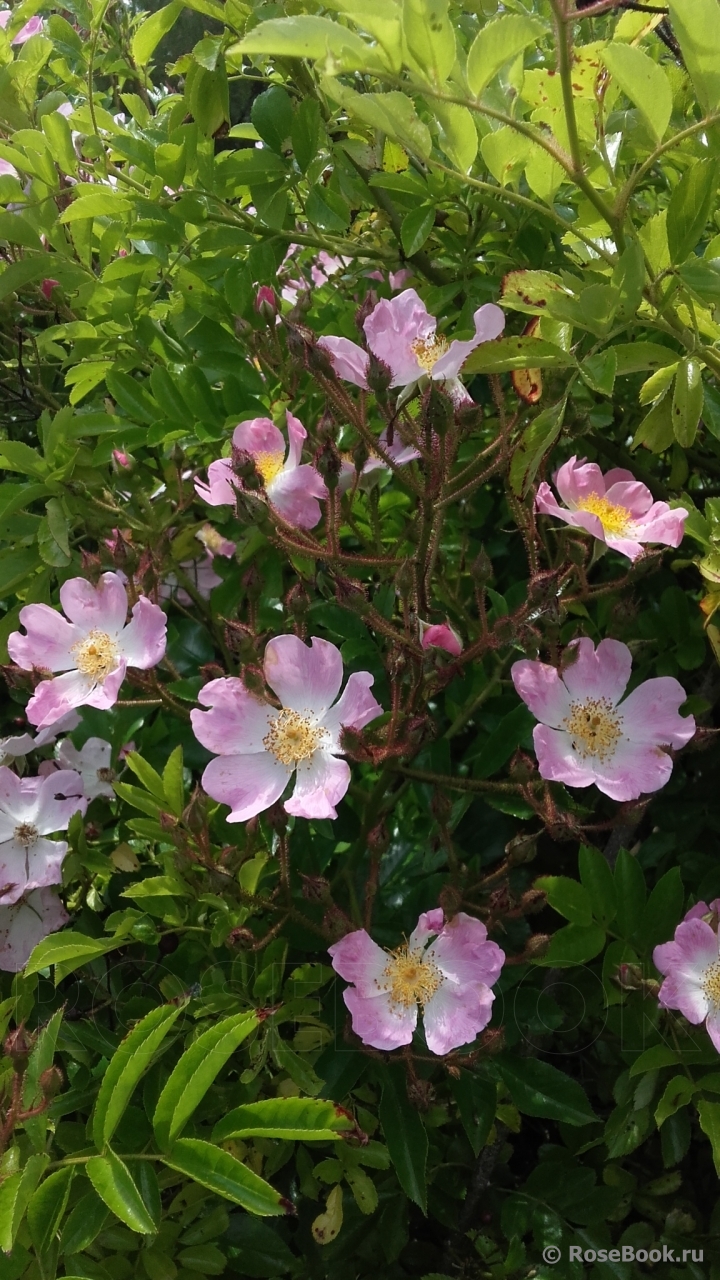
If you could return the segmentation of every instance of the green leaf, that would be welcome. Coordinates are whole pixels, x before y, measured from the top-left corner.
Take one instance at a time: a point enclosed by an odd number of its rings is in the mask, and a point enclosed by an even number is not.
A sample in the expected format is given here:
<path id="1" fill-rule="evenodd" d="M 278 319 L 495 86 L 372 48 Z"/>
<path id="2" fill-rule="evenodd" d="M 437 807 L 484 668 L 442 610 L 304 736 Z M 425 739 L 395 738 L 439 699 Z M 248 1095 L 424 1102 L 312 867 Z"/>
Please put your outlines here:
<path id="1" fill-rule="evenodd" d="M 715 157 L 693 162 L 672 191 L 667 212 L 667 235 L 672 264 L 678 266 L 684 263 L 702 236 L 715 198 L 720 168 L 720 161 Z"/>
<path id="2" fill-rule="evenodd" d="M 45 1154 L 36 1154 L 29 1157 L 22 1171 L 7 1178 L 0 1184 L 0 1247 L 6 1253 L 10 1252 L 23 1221 L 28 1204 L 49 1161 L 49 1156 Z"/>
<path id="3" fill-rule="evenodd" d="M 461 1121 L 474 1152 L 476 1158 L 486 1143 L 495 1119 L 497 1096 L 497 1085 L 472 1071 L 460 1068 L 458 1078 L 450 1077 L 449 1081 L 450 1089 L 457 1102 Z"/>
<path id="4" fill-rule="evenodd" d="M 40 1031 L 28 1062 L 23 1082 L 23 1110 L 27 1111 L 39 1105 L 43 1099 L 43 1094 L 39 1084 L 39 1079 L 43 1072 L 53 1065 L 56 1045 L 64 1010 L 60 1008 L 52 1016 L 48 1022 Z M 45 1145 L 47 1126 L 47 1115 L 44 1113 L 37 1116 L 28 1118 L 24 1123 L 25 1131 L 36 1150 L 42 1151 Z"/>
<path id="5" fill-rule="evenodd" d="M 477 156 L 479 141 L 475 120 L 471 112 L 460 104 L 452 103 L 434 102 L 434 112 L 440 126 L 440 140 L 442 148 L 457 167 L 465 174 L 469 172 Z"/>
<path id="6" fill-rule="evenodd" d="M 677 363 L 679 356 L 669 348 L 651 342 L 640 341 L 613 346 L 617 359 L 617 376 L 626 376 L 643 371 L 654 370 Z"/>
<path id="7" fill-rule="evenodd" d="M 275 57 L 305 58 L 323 61 L 331 57 L 341 64 L 342 69 L 347 71 L 375 65 L 377 61 L 368 45 L 350 30 L 327 18 L 307 15 L 300 15 L 286 18 L 272 19 L 260 23 L 238 43 L 228 50 L 228 57 L 250 54 L 263 54 Z"/>
<path id="8" fill-rule="evenodd" d="M 453 26 L 448 18 L 448 0 L 402 0 L 402 22 L 404 39 L 410 55 L 438 89 L 444 84 L 453 68 L 456 58 L 456 44 Z"/>
<path id="9" fill-rule="evenodd" d="M 405 256 L 410 258 L 421 249 L 434 227 L 435 215 L 435 209 L 433 205 L 420 205 L 408 213 L 402 221 L 401 230 L 401 239 Z"/>
<path id="10" fill-rule="evenodd" d="M 103 1077 L 95 1107 L 93 1121 L 93 1140 L 98 1150 L 102 1151 L 110 1141 L 141 1077 L 151 1064 L 158 1050 L 180 1013 L 182 1007 L 162 1005 L 152 1010 L 139 1022 L 125 1038 L 113 1056 Z"/>
<path id="11" fill-rule="evenodd" d="M 287 1204 L 267 1182 L 247 1168 L 231 1154 L 203 1140 L 181 1138 L 174 1145 L 171 1153 L 163 1156 L 165 1164 L 215 1193 L 239 1205 L 250 1213 L 265 1217 L 287 1212 Z"/>
<path id="12" fill-rule="evenodd" d="M 112 368 L 106 373 L 105 378 L 106 385 L 111 396 L 135 422 L 151 424 L 155 422 L 160 415 L 159 407 L 141 384 L 130 375 Z"/>
<path id="13" fill-rule="evenodd" d="M 606 859 L 596 849 L 581 845 L 579 853 L 579 869 L 581 882 L 589 894 L 593 915 L 601 925 L 608 926 L 615 918 L 617 904 L 615 886 L 612 872 Z"/>
<path id="14" fill-rule="evenodd" d="M 185 1052 L 173 1070 L 159 1098 L 153 1118 L 153 1125 L 157 1142 L 162 1149 L 167 1149 L 175 1141 L 223 1067 L 241 1042 L 258 1026 L 259 1020 L 255 1012 L 244 1012 L 223 1020 L 202 1034 Z"/>
<path id="15" fill-rule="evenodd" d="M 658 882 L 650 893 L 644 912 L 639 934 L 639 939 L 642 949 L 649 953 L 655 945 L 666 941 L 672 937 L 676 926 L 683 917 L 684 891 L 679 867 L 673 867 Z"/>
<path id="16" fill-rule="evenodd" d="M 427 126 L 417 113 L 413 101 L 404 93 L 393 90 L 386 93 L 359 93 L 335 80 L 325 76 L 322 86 L 327 95 L 344 107 L 353 116 L 397 141 L 407 150 L 426 160 L 431 150 L 431 135 Z"/>
<path id="17" fill-rule="evenodd" d="M 320 110 L 319 103 L 313 98 L 303 98 L 293 116 L 291 135 L 292 146 L 296 161 L 302 172 L 305 173 L 316 155 L 318 150 L 320 136 Z"/>
<path id="18" fill-rule="evenodd" d="M 337 1140 L 341 1131 L 352 1128 L 352 1122 L 330 1101 L 290 1097 L 264 1100 L 239 1106 L 219 1121 L 213 1131 L 213 1142 L 220 1143 L 230 1138 L 257 1136 L 292 1141 L 320 1141 Z"/>
<path id="19" fill-rule="evenodd" d="M 133 1231 L 139 1234 L 152 1235 L 156 1233 L 156 1226 L 125 1163 L 112 1151 L 108 1150 L 105 1155 L 92 1157 L 86 1163 L 85 1170 L 96 1192 L 116 1217 Z"/>
<path id="20" fill-rule="evenodd" d="M 426 1167 L 428 1148 L 428 1137 L 419 1112 L 408 1100 L 404 1072 L 400 1067 L 393 1066 L 385 1069 L 383 1076 L 382 1096 L 379 1108 L 379 1116 L 391 1160 L 404 1193 L 426 1213 L 427 1201 Z"/>
<path id="21" fill-rule="evenodd" d="M 592 908 L 590 896 L 583 885 L 565 876 L 541 876 L 535 883 L 534 887 L 545 892 L 550 906 L 570 921 L 581 926 L 590 926 L 592 919 Z"/>
<path id="22" fill-rule="evenodd" d="M 633 439 L 632 449 L 642 445 L 654 453 L 663 452 L 671 446 L 674 440 L 674 429 L 671 399 L 667 395 L 653 407 L 640 424 Z"/>
<path id="23" fill-rule="evenodd" d="M 64 1225 L 62 1235 L 60 1248 L 62 1253 L 74 1254 L 83 1252 L 93 1241 L 101 1231 L 108 1216 L 108 1208 L 92 1189 L 84 1195 L 73 1208 Z"/>
<path id="24" fill-rule="evenodd" d="M 108 190 L 88 195 L 82 195 L 76 199 L 72 203 L 60 216 L 58 220 L 61 224 L 67 224 L 74 221 L 104 216 L 116 218 L 122 218 L 132 207 L 130 201 L 124 197 L 112 194 Z"/>
<path id="25" fill-rule="evenodd" d="M 513 492 L 522 496 L 526 495 L 535 477 L 545 455 L 555 443 L 561 433 L 567 400 L 563 399 L 540 413 L 526 429 L 513 455 L 510 470 L 510 481 Z"/>
<path id="26" fill-rule="evenodd" d="M 659 1129 L 667 1118 L 689 1103 L 695 1091 L 696 1087 L 692 1080 L 683 1075 L 677 1075 L 669 1081 L 655 1112 L 655 1121 Z"/>
<path id="27" fill-rule="evenodd" d="M 483 91 L 504 65 L 511 61 L 529 45 L 537 42 L 547 31 L 546 23 L 524 15 L 507 14 L 484 26 L 476 37 L 468 53 L 467 68 L 468 85 L 473 96 L 478 99 Z"/>
<path id="28" fill-rule="evenodd" d="M 617 930 L 622 938 L 631 938 L 638 928 L 642 920 L 646 899 L 646 890 L 643 872 L 639 862 L 625 850 L 621 849 L 616 862 L 614 879 L 617 901 L 617 910 L 616 914 Z"/>
<path id="29" fill-rule="evenodd" d="M 286 90 L 278 85 L 273 85 L 254 99 L 251 111 L 251 119 L 262 140 L 276 152 L 281 155 L 286 141 L 290 138 L 293 125 L 293 117 L 292 102 Z"/>
<path id="30" fill-rule="evenodd" d="M 702 259 L 692 256 L 679 268 L 679 274 L 684 284 L 704 302 L 714 307 L 720 305 L 720 258 Z"/>
<path id="31" fill-rule="evenodd" d="M 715 1103 L 704 1100 L 700 1100 L 697 1105 L 698 1114 L 701 1128 L 711 1142 L 713 1157 L 716 1172 L 720 1177 L 720 1103 Z"/>
<path id="32" fill-rule="evenodd" d="M 68 930 L 45 937 L 35 948 L 24 970 L 26 976 L 39 972 L 55 964 L 56 969 L 55 979 L 56 984 L 68 973 L 81 965 L 99 957 L 122 944 L 114 939 L 94 938 Z"/>
<path id="33" fill-rule="evenodd" d="M 636 106 L 654 135 L 657 142 L 661 141 L 667 129 L 672 111 L 672 92 L 669 80 L 663 69 L 638 47 L 630 44 L 615 41 L 602 50 L 601 56 L 607 68 L 625 94 Z"/>
<path id="34" fill-rule="evenodd" d="M 550 1064 L 535 1058 L 508 1058 L 496 1059 L 499 1073 L 520 1113 L 538 1117 L 554 1119 L 575 1126 L 583 1126 L 597 1119 L 580 1084 Z"/>
<path id="35" fill-rule="evenodd" d="M 679 363 L 676 375 L 672 407 L 672 417 L 674 434 L 679 444 L 686 448 L 693 445 L 702 411 L 704 396 L 702 378 L 702 366 L 698 360 L 687 358 Z"/>
<path id="36" fill-rule="evenodd" d="M 561 369 L 573 367 L 577 364 L 572 353 L 565 351 L 551 342 L 533 337 L 514 336 L 483 343 L 473 351 L 463 365 L 463 373 L 467 375 L 478 373 L 499 373 L 520 369 L 539 369 L 548 368 Z"/>
<path id="37" fill-rule="evenodd" d="M 552 935 L 550 945 L 546 953 L 535 963 L 549 967 L 571 967 L 594 958 L 602 951 L 605 944 L 605 931 L 595 924 L 585 926 L 573 923 L 562 928 Z"/>
<path id="38" fill-rule="evenodd" d="M 583 378 L 592 389 L 608 397 L 612 397 L 617 371 L 617 357 L 615 349 L 611 347 L 601 352 L 585 357 L 580 366 L 580 371 Z"/>
<path id="39" fill-rule="evenodd" d="M 687 69 L 701 104 L 706 113 L 714 112 L 720 99 L 720 16 L 716 0 L 670 0 L 669 9 L 672 29 L 680 45 Z"/>
<path id="40" fill-rule="evenodd" d="M 22 290 L 25 286 L 50 275 L 53 269 L 53 257 L 44 253 L 25 257 L 4 267 L 0 279 L 0 300 L 5 299 L 11 293 Z"/>
<path id="41" fill-rule="evenodd" d="M 76 176 L 78 172 L 78 161 L 72 141 L 72 132 L 65 116 L 57 111 L 48 111 L 42 117 L 42 129 L 54 160 L 65 174 Z"/>
<path id="42" fill-rule="evenodd" d="M 38 549 L 43 560 L 46 564 L 63 567 L 70 563 L 71 557 L 69 542 L 69 526 L 60 500 L 53 498 L 46 503 L 46 516 L 41 520 L 37 535 L 38 541 Z"/>
<path id="43" fill-rule="evenodd" d="M 630 1068 L 629 1073 L 630 1078 L 646 1072 L 659 1070 L 667 1066 L 675 1065 L 680 1061 L 678 1052 L 667 1045 L 655 1045 L 641 1053 Z"/>
<path id="44" fill-rule="evenodd" d="M 142 784 L 146 791 L 153 795 L 162 806 L 165 802 L 166 797 L 163 779 L 151 765 L 137 752 L 128 752 L 126 763 Z"/>
<path id="45" fill-rule="evenodd" d="M 534 723 L 534 718 L 525 705 L 521 704 L 506 715 L 484 742 L 480 751 L 474 760 L 472 774 L 474 778 L 482 779 L 490 777 L 502 767 L 531 730 Z"/>
<path id="46" fill-rule="evenodd" d="M 38 1253 L 45 1253 L 55 1236 L 66 1209 L 75 1168 L 71 1166 L 57 1170 L 44 1180 L 34 1193 L 27 1208 L 27 1222 L 33 1244 Z"/>
<path id="47" fill-rule="evenodd" d="M 148 63 L 155 49 L 161 40 L 172 28 L 182 12 L 185 5 L 179 0 L 173 0 L 173 2 L 154 12 L 141 23 L 134 35 L 131 46 L 133 60 L 138 66 L 143 67 Z"/>
<path id="48" fill-rule="evenodd" d="M 182 816 L 185 801 L 183 773 L 183 752 L 182 745 L 178 745 L 171 754 L 163 771 L 162 781 L 165 797 L 169 810 L 178 818 Z"/>

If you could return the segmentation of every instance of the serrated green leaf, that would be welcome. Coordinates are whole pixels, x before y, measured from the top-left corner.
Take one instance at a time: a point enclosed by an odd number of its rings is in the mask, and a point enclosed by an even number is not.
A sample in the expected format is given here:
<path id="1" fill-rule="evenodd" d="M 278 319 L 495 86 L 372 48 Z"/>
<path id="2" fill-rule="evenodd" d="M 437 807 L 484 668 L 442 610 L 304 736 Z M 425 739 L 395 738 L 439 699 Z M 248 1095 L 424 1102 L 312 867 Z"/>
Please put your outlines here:
<path id="1" fill-rule="evenodd" d="M 606 66 L 625 94 L 636 106 L 650 128 L 657 142 L 661 141 L 667 129 L 672 111 L 672 92 L 669 80 L 662 67 L 655 62 L 642 50 L 634 45 L 614 41 L 603 49 L 601 56 Z"/>
<path id="2" fill-rule="evenodd" d="M 159 1146 L 165 1150 L 172 1145 L 204 1097 L 220 1071 L 240 1044 L 260 1024 L 255 1012 L 244 1012 L 223 1020 L 202 1034 L 185 1052 L 173 1070 L 159 1098 L 153 1117 L 153 1125 Z"/>
<path id="3" fill-rule="evenodd" d="M 162 39 L 172 28 L 183 11 L 184 5 L 180 0 L 173 0 L 173 2 L 151 14 L 141 23 L 133 37 L 131 46 L 133 59 L 138 66 L 143 67 L 147 65 L 155 49 Z"/>
<path id="4" fill-rule="evenodd" d="M 90 1157 L 85 1166 L 86 1173 L 98 1195 L 112 1212 L 131 1230 L 139 1234 L 154 1235 L 157 1228 L 125 1163 L 113 1152 L 108 1150 L 103 1156 Z"/>
<path id="5" fill-rule="evenodd" d="M 105 1072 L 95 1106 L 93 1118 L 93 1140 L 99 1151 L 103 1151 L 112 1138 L 116 1128 L 122 1117 L 139 1080 L 151 1064 L 158 1050 L 181 1012 L 181 1006 L 162 1005 L 150 1011 L 128 1034 L 114 1054 Z"/>
<path id="6" fill-rule="evenodd" d="M 261 1216 L 272 1216 L 287 1212 L 286 1202 L 270 1185 L 229 1153 L 203 1140 L 179 1138 L 175 1143 L 170 1154 L 162 1156 L 165 1164 L 219 1195 L 239 1205 L 251 1213 Z"/>
<path id="7" fill-rule="evenodd" d="M 511 61 L 529 45 L 537 42 L 547 31 L 546 25 L 537 19 L 517 14 L 506 14 L 483 27 L 475 39 L 468 53 L 467 68 L 467 79 L 470 90 L 474 97 L 478 98 L 504 65 Z"/>
<path id="8" fill-rule="evenodd" d="M 277 1098 L 241 1105 L 219 1120 L 213 1131 L 213 1141 L 220 1143 L 230 1138 L 258 1136 L 291 1141 L 318 1141 L 337 1140 L 341 1131 L 352 1129 L 352 1121 L 337 1109 L 332 1102 L 319 1099 L 289 1098 Z"/>

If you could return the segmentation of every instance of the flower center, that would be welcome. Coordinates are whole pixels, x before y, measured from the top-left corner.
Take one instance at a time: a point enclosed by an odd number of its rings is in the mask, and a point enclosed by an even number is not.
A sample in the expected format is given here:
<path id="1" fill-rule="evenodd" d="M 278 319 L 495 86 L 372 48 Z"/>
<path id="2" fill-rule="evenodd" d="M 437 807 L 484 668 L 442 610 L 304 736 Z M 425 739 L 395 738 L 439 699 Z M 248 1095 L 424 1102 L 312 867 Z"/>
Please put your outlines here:
<path id="1" fill-rule="evenodd" d="M 311 717 L 283 707 L 281 712 L 273 718 L 263 744 L 281 764 L 294 767 L 300 762 L 310 758 L 319 747 L 328 732 Z"/>
<path id="2" fill-rule="evenodd" d="M 702 983 L 703 990 L 708 999 L 716 1006 L 720 1005 L 720 959 L 710 965 L 706 970 L 703 976 Z"/>
<path id="3" fill-rule="evenodd" d="M 597 516 L 600 520 L 604 531 L 612 535 L 621 536 L 628 532 L 634 522 L 628 509 L 621 505 L 612 503 L 605 497 L 593 494 L 588 494 L 577 505 L 577 510 L 586 511 Z"/>
<path id="4" fill-rule="evenodd" d="M 279 452 L 260 452 L 253 455 L 253 458 L 256 469 L 262 478 L 265 488 L 275 479 L 282 470 L 284 465 L 284 455 Z"/>
<path id="5" fill-rule="evenodd" d="M 77 668 L 82 673 L 101 683 L 116 668 L 118 653 L 117 646 L 109 634 L 94 628 L 88 634 L 85 639 L 72 647 L 72 651 L 75 655 Z"/>
<path id="6" fill-rule="evenodd" d="M 442 982 L 442 976 L 435 965 L 416 952 L 411 952 L 406 944 L 391 953 L 385 975 L 392 1002 L 406 1008 L 416 1004 L 425 1005 L 437 991 Z"/>
<path id="7" fill-rule="evenodd" d="M 612 757 L 622 736 L 622 719 L 616 712 L 611 702 L 604 697 L 571 704 L 571 714 L 563 721 L 563 726 L 571 736 L 573 747 L 584 760 L 589 756 L 596 758 L 603 762 Z"/>
<path id="8" fill-rule="evenodd" d="M 418 338 L 410 344 L 419 365 L 429 374 L 436 363 L 449 350 L 449 343 L 445 338 L 436 334 L 432 334 L 425 338 Z"/>
<path id="9" fill-rule="evenodd" d="M 22 846 L 27 849 L 36 843 L 39 838 L 39 833 L 35 826 L 29 823 L 22 823 L 15 828 L 14 833 L 15 841 Z"/>

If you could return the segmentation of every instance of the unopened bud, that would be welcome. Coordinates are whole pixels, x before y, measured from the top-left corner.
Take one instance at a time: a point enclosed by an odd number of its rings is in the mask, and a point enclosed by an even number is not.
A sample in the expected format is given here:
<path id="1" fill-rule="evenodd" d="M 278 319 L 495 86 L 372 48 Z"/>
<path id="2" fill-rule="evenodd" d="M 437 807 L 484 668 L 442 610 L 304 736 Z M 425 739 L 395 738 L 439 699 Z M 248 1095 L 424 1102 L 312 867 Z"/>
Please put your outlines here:
<path id="1" fill-rule="evenodd" d="M 530 889 L 523 894 L 520 900 L 520 909 L 524 915 L 534 914 L 542 910 L 547 903 L 547 895 L 543 890 L 535 889 Z"/>
<path id="2" fill-rule="evenodd" d="M 625 990 L 638 990 L 642 988 L 643 984 L 643 976 L 641 968 L 637 964 L 627 963 L 623 963 L 618 966 L 615 976 L 616 981 L 621 988 Z"/>
<path id="3" fill-rule="evenodd" d="M 509 841 L 505 847 L 505 852 L 510 865 L 518 865 L 532 861 L 536 857 L 538 835 L 521 833 Z"/>
<path id="4" fill-rule="evenodd" d="M 335 372 L 330 357 L 323 348 L 313 344 L 306 345 L 307 357 L 307 364 L 309 369 L 330 378 L 335 378 Z"/>
<path id="5" fill-rule="evenodd" d="M 438 898 L 439 905 L 443 910 L 446 918 L 452 919 L 458 912 L 462 903 L 462 894 L 458 888 L 450 884 L 446 884 L 440 891 Z"/>
<path id="6" fill-rule="evenodd" d="M 471 434 L 474 430 L 478 430 L 482 425 L 483 419 L 483 411 L 482 406 L 474 403 L 467 403 L 456 409 L 455 413 L 456 421 L 460 430 L 464 434 Z"/>
<path id="7" fill-rule="evenodd" d="M 422 414 L 424 421 L 436 435 L 443 437 L 454 422 L 454 406 L 450 397 L 442 388 L 438 382 L 432 381 L 423 396 Z"/>
<path id="8" fill-rule="evenodd" d="M 288 815 L 280 802 L 276 802 L 265 811 L 264 817 L 271 829 L 280 835 L 284 834 L 287 829 L 288 821 Z"/>
<path id="9" fill-rule="evenodd" d="M 22 1072 L 24 1069 L 33 1047 L 33 1039 L 29 1036 L 22 1022 L 17 1028 L 7 1034 L 4 1043 L 4 1052 L 6 1057 L 10 1059 L 16 1072 Z"/>
<path id="10" fill-rule="evenodd" d="M 378 297 L 374 290 L 370 289 L 360 306 L 356 310 L 354 318 L 357 327 L 364 340 L 365 335 L 364 330 L 364 325 L 366 320 L 378 304 Z"/>
<path id="11" fill-rule="evenodd" d="M 503 1027 L 489 1028 L 484 1031 L 479 1040 L 479 1046 L 483 1052 L 489 1055 L 493 1055 L 502 1051 L 505 1046 L 505 1032 Z"/>
<path id="12" fill-rule="evenodd" d="M 112 451 L 112 456 L 116 469 L 128 472 L 133 471 L 135 464 L 135 459 L 128 453 L 117 449 Z"/>
<path id="13" fill-rule="evenodd" d="M 325 877 L 319 876 L 311 876 L 300 873 L 300 878 L 302 882 L 302 894 L 303 898 L 309 901 L 318 902 L 328 901 L 330 897 L 330 883 Z"/>
<path id="14" fill-rule="evenodd" d="M 393 375 L 390 367 L 371 352 L 366 376 L 369 388 L 381 399 L 387 392 L 390 387 Z"/>
<path id="15" fill-rule="evenodd" d="M 323 926 L 327 933 L 334 940 L 338 940 L 347 934 L 355 931 L 355 927 L 349 918 L 338 905 L 333 903 L 327 910 L 323 917 Z"/>
<path id="16" fill-rule="evenodd" d="M 541 934 L 533 934 L 527 941 L 524 954 L 528 958 L 536 959 L 540 958 L 546 954 L 550 945 L 551 939 L 549 935 Z"/>
<path id="17" fill-rule="evenodd" d="M 269 286 L 261 286 L 258 290 L 254 303 L 254 308 L 257 314 L 267 321 L 273 321 L 277 315 L 278 311 L 278 305 L 277 298 L 273 289 Z"/>
<path id="18" fill-rule="evenodd" d="M 302 622 L 305 618 L 311 603 L 310 598 L 304 583 L 300 580 L 294 584 L 287 593 L 285 599 L 285 605 L 288 613 L 298 621 Z"/>
<path id="19" fill-rule="evenodd" d="M 482 548 L 471 565 L 471 572 L 476 581 L 482 584 L 492 580 L 494 573 L 492 563 L 484 548 Z"/>
<path id="20" fill-rule="evenodd" d="M 236 927 L 231 930 L 226 940 L 226 946 L 247 950 L 252 948 L 256 941 L 255 936 L 249 928 L 245 927 Z"/>
<path id="21" fill-rule="evenodd" d="M 333 490 L 337 487 L 341 470 L 341 458 L 332 440 L 328 439 L 324 443 L 315 458 L 315 467 L 325 481 L 328 489 Z"/>
<path id="22" fill-rule="evenodd" d="M 263 671 L 257 667 L 249 665 L 242 668 L 241 677 L 243 682 L 248 692 L 259 698 L 264 697 L 265 691 L 265 683 Z"/>
<path id="23" fill-rule="evenodd" d="M 263 478 L 257 469 L 254 457 L 246 451 L 233 448 L 232 455 L 232 468 L 234 473 L 240 481 L 244 490 L 250 492 L 259 492 L 264 486 Z"/>
<path id="24" fill-rule="evenodd" d="M 43 1097 L 49 1100 L 53 1098 L 60 1090 L 64 1082 L 63 1072 L 56 1066 L 51 1066 L 41 1073 L 38 1081 Z"/>

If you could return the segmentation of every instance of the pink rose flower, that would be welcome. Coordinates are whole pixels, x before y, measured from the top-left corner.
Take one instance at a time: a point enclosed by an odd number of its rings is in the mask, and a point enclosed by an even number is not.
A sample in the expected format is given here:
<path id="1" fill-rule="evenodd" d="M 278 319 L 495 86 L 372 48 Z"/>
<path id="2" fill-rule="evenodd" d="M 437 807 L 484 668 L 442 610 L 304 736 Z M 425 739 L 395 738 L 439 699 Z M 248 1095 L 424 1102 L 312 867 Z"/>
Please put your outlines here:
<path id="1" fill-rule="evenodd" d="M 442 649 L 453 656 L 459 656 L 463 649 L 463 642 L 458 633 L 448 623 L 428 625 L 422 622 L 421 627 L 422 631 L 421 644 L 423 649 L 434 647 Z"/>
<path id="2" fill-rule="evenodd" d="M 44 887 L 30 892 L 11 906 L 0 907 L 0 970 L 16 973 L 23 969 L 35 947 L 47 935 L 60 929 L 68 922 L 69 916 L 60 900 L 51 888 Z"/>
<path id="3" fill-rule="evenodd" d="M 541 777 L 581 788 L 595 783 L 602 792 L 617 801 L 627 801 L 661 788 L 669 779 L 674 763 L 664 748 L 684 746 L 696 733 L 693 716 L 681 717 L 677 711 L 687 696 L 681 684 L 672 677 L 653 678 L 642 683 L 621 702 L 631 674 L 632 658 L 628 646 L 611 638 L 601 641 L 596 650 L 591 639 L 583 637 L 569 645 L 570 655 L 575 655 L 562 672 L 540 661 L 521 660 L 512 666 L 511 675 L 518 694 L 540 722 L 532 732 Z"/>
<path id="4" fill-rule="evenodd" d="M 108 741 L 95 737 L 90 737 L 81 749 L 77 749 L 69 738 L 64 739 L 55 749 L 55 756 L 61 768 L 75 770 L 80 776 L 84 793 L 88 801 L 101 796 L 113 800 L 115 793 L 112 785 L 115 775 L 111 765 L 112 748 Z"/>
<path id="5" fill-rule="evenodd" d="M 54 743 L 59 734 L 72 732 L 81 722 L 81 717 L 73 710 L 51 726 L 41 730 L 34 738 L 28 733 L 17 736 L 0 739 L 0 766 L 17 758 L 26 756 L 30 752 L 50 744 Z"/>
<path id="6" fill-rule="evenodd" d="M 437 320 L 430 314 L 414 289 L 407 289 L 390 300 L 382 299 L 363 324 L 369 350 L 390 368 L 392 373 L 391 387 L 408 387 L 424 376 L 448 383 L 448 389 L 456 403 L 469 403 L 470 398 L 458 378 L 463 364 L 473 350 L 482 343 L 497 338 L 503 330 L 505 321 L 504 312 L 494 304 L 485 304 L 474 312 L 475 336 L 467 341 L 450 341 L 436 332 Z M 327 351 L 337 376 L 366 389 L 369 360 L 367 352 L 347 338 L 326 336 L 319 339 L 318 346 Z"/>
<path id="7" fill-rule="evenodd" d="M 287 813 L 308 818 L 336 818 L 335 806 L 348 790 L 351 772 L 346 761 L 340 758 L 342 727 L 361 729 L 383 711 L 369 690 L 375 678 L 368 672 L 351 673 L 342 696 L 335 702 L 343 680 L 343 664 L 339 648 L 327 641 L 314 637 L 309 646 L 293 635 L 281 635 L 271 640 L 265 649 L 264 677 L 281 702 L 280 710 L 249 692 L 241 679 L 231 677 L 212 680 L 198 694 L 199 701 L 212 710 L 191 712 L 192 729 L 200 742 L 218 756 L 206 767 L 201 784 L 212 798 L 230 806 L 229 822 L 245 821 L 271 806 L 283 793 L 295 773 L 295 790 L 284 806 Z"/>
<path id="8" fill-rule="evenodd" d="M 27 707 L 27 717 L 31 724 L 43 728 L 53 725 L 70 710 L 84 704 L 105 710 L 115 704 L 128 666 L 144 670 L 156 666 L 165 654 L 167 622 L 163 610 L 144 596 L 133 607 L 131 621 L 126 624 L 128 604 L 125 587 L 118 574 L 109 572 L 102 575 L 97 586 L 80 577 L 67 580 L 60 589 L 60 599 L 66 618 L 45 604 L 29 604 L 20 611 L 20 621 L 28 633 L 14 632 L 8 639 L 8 650 L 13 661 L 24 670 L 38 669 L 43 672 L 63 672 L 58 677 L 40 682 Z"/>
<path id="9" fill-rule="evenodd" d="M 314 466 L 300 463 L 302 446 L 307 434 L 300 421 L 287 411 L 288 444 L 287 455 L 284 436 L 269 418 L 258 418 L 238 424 L 233 434 L 233 449 L 251 455 L 262 479 L 268 503 L 286 523 L 299 528 L 314 528 L 321 516 L 318 499 L 328 497 L 324 481 Z M 195 480 L 196 492 L 211 505 L 235 505 L 237 491 L 243 487 L 235 473 L 230 458 L 212 462 L 208 470 L 208 484 Z"/>
<path id="10" fill-rule="evenodd" d="M 704 917 L 719 914 L 720 900 L 716 900 L 708 906 L 705 902 L 698 902 L 686 915 L 676 929 L 673 941 L 656 946 L 653 953 L 654 964 L 665 979 L 660 988 L 658 999 L 662 1008 L 679 1010 L 690 1023 L 697 1025 L 705 1021 L 707 1031 L 716 1049 L 720 1052 L 720 947 L 717 924 L 713 927 Z"/>
<path id="11" fill-rule="evenodd" d="M 560 507 L 547 482 L 540 483 L 536 498 L 536 509 L 590 533 L 613 549 L 625 555 L 632 561 L 642 554 L 644 543 L 658 543 L 676 548 L 682 541 L 687 510 L 679 507 L 672 509 L 664 502 L 654 502 L 649 489 L 625 469 L 614 469 L 603 475 L 598 465 L 579 460 L 574 456 L 559 469 L 554 478 L 556 488 L 566 506 Z"/>
<path id="12" fill-rule="evenodd" d="M 392 446 L 387 444 L 387 429 L 379 437 L 379 444 L 396 466 L 403 466 L 420 457 L 420 452 L 413 446 L 404 444 L 395 430 Z M 389 472 L 390 468 L 383 457 L 379 453 L 371 452 L 361 470 L 360 488 L 369 489 L 378 478 L 378 472 Z M 344 493 L 353 486 L 356 470 L 351 454 L 342 454 L 341 459 L 341 466 L 338 484 L 339 492 Z"/>
<path id="13" fill-rule="evenodd" d="M 11 42 L 12 45 L 18 45 L 23 44 L 33 36 L 42 33 L 43 29 L 43 19 L 38 16 L 34 16 L 26 23 L 14 37 Z M 0 28 L 5 30 L 9 24 L 12 16 L 12 10 L 4 10 L 0 12 Z"/>
<path id="14" fill-rule="evenodd" d="M 484 923 L 461 912 L 445 924 L 443 909 L 437 908 L 421 915 L 409 941 L 391 953 L 380 948 L 363 929 L 350 933 L 328 949 L 334 969 L 351 984 L 342 995 L 351 1015 L 353 1029 L 364 1043 L 386 1051 L 411 1043 L 418 1019 L 418 1006 L 422 1007 L 426 1042 L 431 1052 L 440 1056 L 474 1040 L 490 1021 L 494 996 L 491 987 L 496 982 L 506 958 L 501 948 L 488 939 Z"/>
<path id="15" fill-rule="evenodd" d="M 44 839 L 48 834 L 66 830 L 71 817 L 78 811 L 84 814 L 87 803 L 79 773 L 70 770 L 55 771 L 49 776 L 20 779 L 10 768 L 0 767 L 0 905 L 11 905 L 30 890 L 59 883 L 61 879 L 61 865 L 68 848 L 67 842 Z"/>

